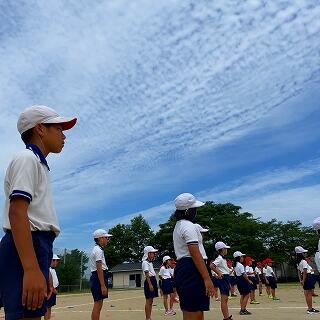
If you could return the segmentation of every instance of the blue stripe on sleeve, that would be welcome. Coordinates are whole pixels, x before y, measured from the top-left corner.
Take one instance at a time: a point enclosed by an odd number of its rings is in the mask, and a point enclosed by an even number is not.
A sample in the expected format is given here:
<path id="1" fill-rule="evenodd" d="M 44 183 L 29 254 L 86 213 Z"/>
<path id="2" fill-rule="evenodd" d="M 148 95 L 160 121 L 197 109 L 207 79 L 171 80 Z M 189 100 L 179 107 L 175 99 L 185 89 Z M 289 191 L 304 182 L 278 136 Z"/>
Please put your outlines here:
<path id="1" fill-rule="evenodd" d="M 191 241 L 186 243 L 188 244 L 186 245 L 194 244 L 198 244 L 198 241 Z"/>
<path id="2" fill-rule="evenodd" d="M 26 198 L 29 202 L 29 204 L 32 200 L 32 195 L 27 192 L 20 190 L 13 190 L 9 197 L 10 201 L 13 198 L 18 197 L 22 197 Z"/>

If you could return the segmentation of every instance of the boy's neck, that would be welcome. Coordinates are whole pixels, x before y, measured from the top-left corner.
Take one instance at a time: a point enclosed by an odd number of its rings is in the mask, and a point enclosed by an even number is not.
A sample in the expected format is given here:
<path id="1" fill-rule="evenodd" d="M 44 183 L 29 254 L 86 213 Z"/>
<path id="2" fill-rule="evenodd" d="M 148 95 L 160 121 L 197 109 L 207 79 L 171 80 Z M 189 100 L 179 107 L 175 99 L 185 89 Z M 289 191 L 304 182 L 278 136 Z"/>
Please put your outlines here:
<path id="1" fill-rule="evenodd" d="M 47 157 L 49 153 L 46 149 L 41 139 L 36 137 L 32 138 L 29 144 L 33 144 L 37 146 L 40 150 L 46 159 L 46 157 Z"/>

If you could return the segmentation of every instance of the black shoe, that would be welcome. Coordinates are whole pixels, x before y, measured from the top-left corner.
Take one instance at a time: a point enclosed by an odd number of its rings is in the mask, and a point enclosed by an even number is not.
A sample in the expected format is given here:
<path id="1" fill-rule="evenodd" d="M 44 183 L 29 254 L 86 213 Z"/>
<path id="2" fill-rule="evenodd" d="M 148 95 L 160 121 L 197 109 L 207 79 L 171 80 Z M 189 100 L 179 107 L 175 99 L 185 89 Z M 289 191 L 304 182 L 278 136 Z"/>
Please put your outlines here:
<path id="1" fill-rule="evenodd" d="M 319 310 L 312 308 L 310 309 L 308 309 L 307 312 L 309 314 L 314 314 L 319 313 Z"/>
<path id="2" fill-rule="evenodd" d="M 245 309 L 244 310 L 240 310 L 239 314 L 242 315 L 251 315 L 252 313 Z"/>

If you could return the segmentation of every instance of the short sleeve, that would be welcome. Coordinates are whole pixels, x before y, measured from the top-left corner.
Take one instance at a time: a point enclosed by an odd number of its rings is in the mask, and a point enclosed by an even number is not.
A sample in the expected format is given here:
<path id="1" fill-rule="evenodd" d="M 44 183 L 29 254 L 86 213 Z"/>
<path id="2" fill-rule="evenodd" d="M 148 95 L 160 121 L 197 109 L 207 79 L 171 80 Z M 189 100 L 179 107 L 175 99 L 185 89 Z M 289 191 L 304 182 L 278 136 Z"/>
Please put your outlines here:
<path id="1" fill-rule="evenodd" d="M 307 264 L 306 260 L 302 260 L 301 263 L 302 261 L 302 267 L 301 265 L 302 268 L 300 269 L 308 269 L 308 262 Z"/>
<path id="2" fill-rule="evenodd" d="M 103 259 L 104 254 L 103 252 L 100 248 L 96 247 L 95 251 L 94 252 L 94 259 L 96 262 L 104 260 Z"/>
<path id="3" fill-rule="evenodd" d="M 149 273 L 149 266 L 147 261 L 143 261 L 142 264 L 142 271 L 144 272 L 148 271 Z"/>
<path id="4" fill-rule="evenodd" d="M 29 155 L 25 154 L 20 154 L 17 158 L 13 160 L 10 167 L 8 176 L 10 188 L 9 191 L 9 198 L 11 199 L 15 197 L 22 197 L 26 198 L 30 203 L 34 196 L 36 187 L 38 182 L 38 167 L 37 169 L 38 162 L 37 158 L 32 154 Z"/>
<path id="5" fill-rule="evenodd" d="M 241 264 L 239 266 L 239 270 L 241 274 L 244 274 L 245 272 L 244 266 Z"/>
<path id="6" fill-rule="evenodd" d="M 196 226 L 192 223 L 188 221 L 189 222 L 185 224 L 182 229 L 182 238 L 186 243 L 187 245 L 194 244 L 198 244 L 199 242 L 198 234 L 197 231 Z"/>
<path id="7" fill-rule="evenodd" d="M 217 267 L 219 267 L 221 263 L 221 258 L 219 255 L 213 262 L 213 264 Z"/>
<path id="8" fill-rule="evenodd" d="M 164 276 L 163 271 L 164 271 L 164 267 L 162 266 L 159 271 L 159 275 L 163 277 Z"/>

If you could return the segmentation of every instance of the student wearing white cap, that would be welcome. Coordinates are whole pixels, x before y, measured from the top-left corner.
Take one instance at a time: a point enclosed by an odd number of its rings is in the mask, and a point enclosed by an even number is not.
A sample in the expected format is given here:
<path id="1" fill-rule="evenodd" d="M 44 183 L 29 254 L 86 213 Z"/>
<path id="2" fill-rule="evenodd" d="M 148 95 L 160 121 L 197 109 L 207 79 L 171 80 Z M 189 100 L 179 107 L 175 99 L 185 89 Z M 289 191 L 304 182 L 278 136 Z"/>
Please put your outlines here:
<path id="1" fill-rule="evenodd" d="M 295 249 L 296 257 L 296 261 L 298 270 L 298 274 L 299 280 L 302 286 L 303 286 L 306 303 L 308 308 L 307 311 L 308 314 L 314 314 L 319 313 L 319 310 L 314 309 L 312 305 L 312 290 L 314 289 L 315 285 L 315 280 L 314 278 L 311 274 L 311 269 L 312 269 L 308 264 L 305 258 L 306 258 L 306 253 L 309 251 L 300 246 L 296 246 Z"/>
<path id="2" fill-rule="evenodd" d="M 64 146 L 66 137 L 64 131 L 72 128 L 76 124 L 77 118 L 63 118 L 54 110 L 45 106 L 33 106 L 26 109 L 20 114 L 17 124 L 18 131 L 25 145 L 25 149 L 17 154 L 10 163 L 7 169 L 4 182 L 5 196 L 5 206 L 3 218 L 3 227 L 5 234 L 0 244 L 0 293 L 2 297 L 7 319 L 38 318 L 42 317 L 46 311 L 46 300 L 48 288 L 50 260 L 48 257 L 52 257 L 52 248 L 54 239 L 59 235 L 60 229 L 52 197 L 48 163 L 46 157 L 51 153 L 60 153 Z"/>
<path id="3" fill-rule="evenodd" d="M 174 202 L 176 209 L 174 215 L 177 221 L 173 233 L 173 239 L 175 254 L 177 258 L 177 263 L 175 269 L 175 281 L 176 287 L 180 300 L 180 307 L 183 313 L 183 320 L 203 320 L 203 311 L 209 311 L 210 296 L 213 296 L 214 292 L 213 284 L 204 260 L 206 258 L 201 253 L 199 249 L 199 243 L 201 240 L 201 236 L 200 232 L 193 222 L 197 212 L 197 208 L 203 206 L 204 202 L 198 201 L 191 193 L 183 193 L 178 196 Z"/>
<path id="4" fill-rule="evenodd" d="M 151 318 L 152 307 L 153 303 L 153 299 L 158 296 L 158 288 L 156 278 L 156 274 L 153 266 L 153 262 L 158 251 L 158 250 L 151 246 L 146 246 L 144 249 L 144 254 L 142 258 L 142 270 L 145 276 L 144 287 L 144 292 L 146 300 L 145 307 L 145 312 L 146 320 L 150 320 Z"/>
<path id="5" fill-rule="evenodd" d="M 234 270 L 236 275 L 237 281 L 237 285 L 240 296 L 240 310 L 239 314 L 242 315 L 250 315 L 251 313 L 246 309 L 249 297 L 251 290 L 252 281 L 249 279 L 245 271 L 245 268 L 243 264 L 245 254 L 241 253 L 240 251 L 236 251 L 233 255 L 234 259 Z"/>
<path id="6" fill-rule="evenodd" d="M 94 302 L 92 311 L 91 316 L 91 320 L 99 320 L 101 311 L 103 304 L 104 299 L 108 298 L 108 267 L 106 263 L 104 252 L 103 248 L 107 245 L 109 240 L 113 236 L 103 229 L 96 229 L 93 234 L 95 245 L 93 249 L 89 258 L 89 263 L 91 274 L 90 281 L 91 291 L 93 298 Z"/>
<path id="7" fill-rule="evenodd" d="M 159 272 L 159 277 L 163 294 L 163 300 L 165 311 L 165 315 L 168 316 L 174 315 L 177 313 L 173 310 L 174 296 L 173 292 L 174 292 L 172 277 L 173 273 L 171 262 L 172 262 L 172 258 L 169 256 L 164 256 L 163 259 L 163 264 L 160 269 Z M 169 306 L 168 303 L 168 298 L 170 298 L 169 302 Z"/>
<path id="8" fill-rule="evenodd" d="M 228 299 L 230 291 L 230 273 L 231 271 L 227 264 L 226 256 L 227 252 L 230 247 L 223 242 L 220 241 L 215 244 L 215 248 L 219 255 L 210 265 L 211 269 L 217 274 L 217 284 L 219 288 L 221 297 L 221 309 L 224 319 L 225 320 L 232 319 L 232 315 L 229 314 L 228 303 Z"/>
<path id="9" fill-rule="evenodd" d="M 55 268 L 57 267 L 60 260 L 60 258 L 55 254 L 54 253 L 51 261 L 51 265 L 49 270 L 50 272 L 49 277 L 50 293 L 48 297 L 47 304 L 47 311 L 44 317 L 45 320 L 47 320 L 51 319 L 51 311 L 52 307 L 56 305 L 57 287 L 58 289 L 59 283 Z"/>

